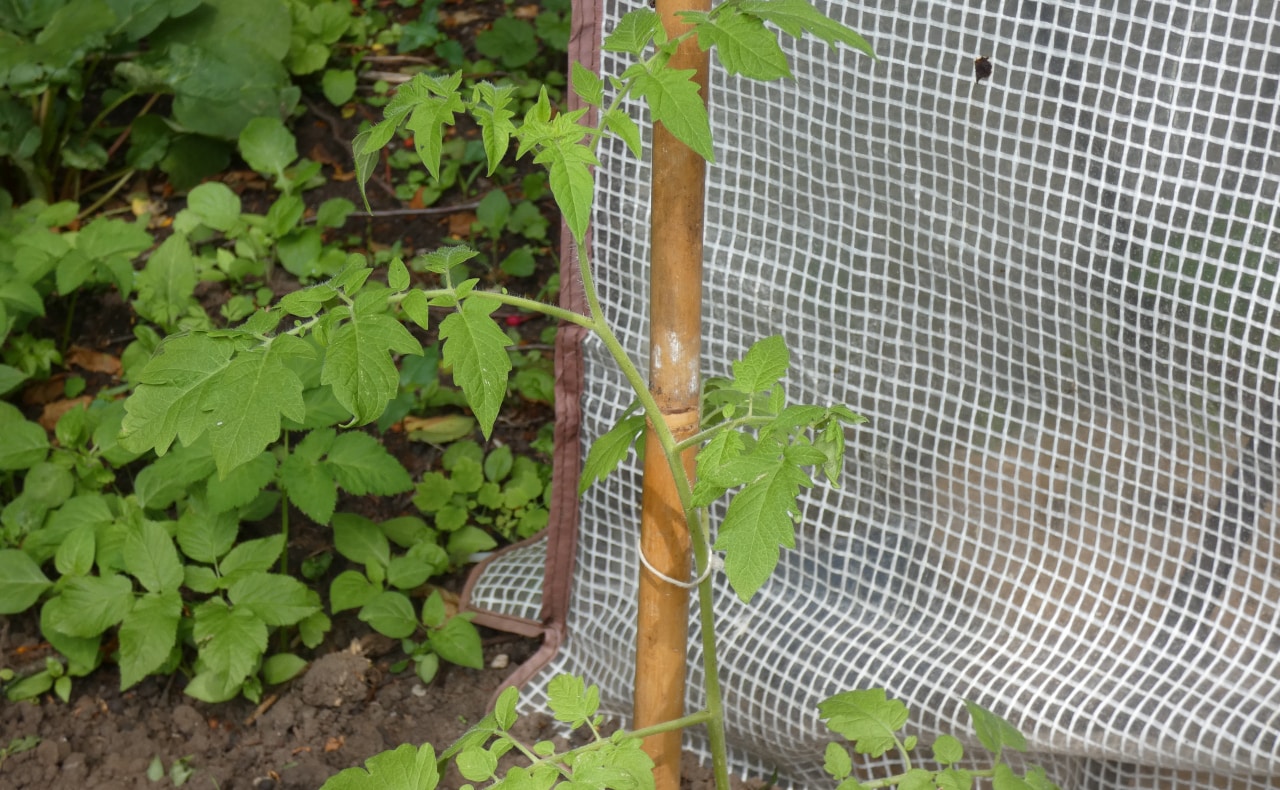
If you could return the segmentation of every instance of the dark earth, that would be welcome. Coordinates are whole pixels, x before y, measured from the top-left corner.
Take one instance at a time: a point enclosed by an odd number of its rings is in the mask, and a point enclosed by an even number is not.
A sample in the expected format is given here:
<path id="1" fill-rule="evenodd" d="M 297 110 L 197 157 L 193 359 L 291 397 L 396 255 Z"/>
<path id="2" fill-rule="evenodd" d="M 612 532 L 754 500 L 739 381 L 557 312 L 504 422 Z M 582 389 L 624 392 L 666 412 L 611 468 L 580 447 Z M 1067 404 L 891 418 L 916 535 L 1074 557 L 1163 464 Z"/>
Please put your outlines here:
<path id="1" fill-rule="evenodd" d="M 424 684 L 410 671 L 392 671 L 405 657 L 398 643 L 376 634 L 349 612 L 334 616 L 334 627 L 303 675 L 282 686 L 265 689 L 260 705 L 244 699 L 213 705 L 183 695 L 184 675 L 149 678 L 122 694 L 117 670 L 110 661 L 88 678 L 77 678 L 67 704 L 50 695 L 21 704 L 0 700 L 0 790 L 90 789 L 127 790 L 181 785 L 202 790 L 268 790 L 272 788 L 318 789 L 328 777 L 398 744 L 430 742 L 441 750 L 483 716 L 506 677 L 538 648 L 538 641 L 483 629 L 486 669 L 476 670 L 445 664 L 432 683 Z M 436 205 L 422 210 L 394 198 L 389 171 L 378 170 L 367 189 L 374 216 L 356 213 L 341 232 L 363 236 L 372 250 L 401 242 L 406 254 L 432 249 L 448 237 L 466 236 L 478 197 L 499 185 L 478 179 L 471 198 L 447 195 Z M 380 111 L 358 102 L 353 116 L 343 118 L 331 107 L 308 100 L 306 114 L 294 123 L 300 155 L 325 163 L 326 185 L 306 194 L 309 207 L 339 195 L 362 205 L 351 172 L 350 143 L 361 120 L 380 120 Z M 74 305 L 71 345 L 116 357 L 132 338 L 133 314 L 114 293 Z M 51 650 L 40 638 L 35 615 L 0 617 L 0 669 L 13 669 L 19 677 L 43 665 Z M 552 415 L 550 404 L 524 403 L 498 423 L 496 438 L 524 452 Z M 332 546 L 329 530 L 293 512 L 289 550 L 291 566 Z M 476 32 L 510 10 L 508 2 L 446 2 L 465 21 L 452 33 L 469 48 Z M 410 442 L 394 432 L 380 437 L 414 476 L 435 467 L 440 449 Z M 219 177 L 241 194 L 247 211 L 263 212 L 272 197 L 259 177 L 242 164 Z M 402 515 L 406 497 L 346 499 L 338 507 L 377 519 Z M 557 269 L 555 249 L 545 251 L 535 275 L 511 285 L 499 276 L 487 286 L 505 284 L 533 294 Z M 32 420 L 49 407 L 62 383 L 29 389 L 21 402 Z M 183 206 L 183 196 L 170 194 L 166 184 L 139 180 L 133 190 L 147 192 L 172 215 Z M 549 718 L 537 716 L 520 721 L 514 734 L 531 743 L 553 734 Z M 542 337 L 547 321 L 513 321 L 530 347 L 549 350 Z M 712 788 L 709 770 L 686 758 L 684 788 Z M 197 294 L 212 315 L 231 294 L 216 284 Z M 119 384 L 111 375 L 76 370 L 90 381 L 90 391 Z M 385 11 L 411 22 L 418 10 L 386 2 Z M 50 304 L 49 327 L 61 327 L 69 307 Z M 560 219 L 551 200 L 540 201 L 557 239 Z M 452 767 L 439 787 L 456 789 L 465 783 Z M 465 578 L 465 570 L 439 584 L 456 592 Z M 270 282 L 277 295 L 297 285 Z M 279 530 L 279 524 L 261 524 L 261 535 Z M 330 571 L 330 578 L 343 568 L 339 560 Z"/>

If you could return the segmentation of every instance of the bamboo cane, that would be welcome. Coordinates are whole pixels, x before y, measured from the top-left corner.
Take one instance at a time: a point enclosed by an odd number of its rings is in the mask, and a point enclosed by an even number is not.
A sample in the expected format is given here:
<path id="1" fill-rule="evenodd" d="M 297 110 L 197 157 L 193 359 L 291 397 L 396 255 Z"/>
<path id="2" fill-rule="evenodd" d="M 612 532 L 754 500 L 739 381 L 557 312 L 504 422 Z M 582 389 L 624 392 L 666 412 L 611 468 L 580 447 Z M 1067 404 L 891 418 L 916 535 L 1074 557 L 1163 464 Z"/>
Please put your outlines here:
<path id="1" fill-rule="evenodd" d="M 703 231 L 705 161 L 657 123 L 654 129 L 651 225 L 650 322 L 649 386 L 677 442 L 697 432 L 699 421 Z M 671 584 L 642 566 L 640 571 L 634 714 L 637 728 L 672 720 L 684 714 L 689 613 L 689 589 Z M 649 564 L 671 579 L 688 580 L 690 573 L 690 537 L 669 466 L 651 430 L 645 448 L 640 546 Z M 647 738 L 643 747 L 655 761 L 655 790 L 678 790 L 680 783 L 681 731 L 674 731 Z M 705 102 L 708 57 L 693 40 L 686 41 L 670 61 L 675 69 L 695 69 Z M 658 0 L 656 7 L 670 36 L 677 36 L 685 27 L 674 13 L 679 10 L 709 10 L 709 0 Z M 694 453 L 689 450 L 682 459 L 687 474 L 692 478 Z"/>

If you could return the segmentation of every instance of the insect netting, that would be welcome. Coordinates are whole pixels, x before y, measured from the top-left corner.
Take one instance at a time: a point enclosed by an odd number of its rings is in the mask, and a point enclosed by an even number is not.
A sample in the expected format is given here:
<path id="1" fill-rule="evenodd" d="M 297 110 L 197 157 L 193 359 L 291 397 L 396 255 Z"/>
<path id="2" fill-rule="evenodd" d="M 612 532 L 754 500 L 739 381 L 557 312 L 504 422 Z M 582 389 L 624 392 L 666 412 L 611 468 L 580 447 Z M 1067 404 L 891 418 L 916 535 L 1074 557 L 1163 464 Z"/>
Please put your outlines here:
<path id="1" fill-rule="evenodd" d="M 868 37 L 881 60 L 783 37 L 796 80 L 762 84 L 713 73 L 710 101 L 718 161 L 708 169 L 704 374 L 722 376 L 756 339 L 781 333 L 791 347 L 790 402 L 845 403 L 871 420 L 852 430 L 841 487 L 819 485 L 804 496 L 796 547 L 749 605 L 717 585 L 728 724 L 735 769 L 800 789 L 833 785 L 820 769 L 827 740 L 815 704 L 840 689 L 883 687 L 913 710 L 908 728 L 928 744 L 938 732 L 972 732 L 961 698 L 970 698 L 1010 719 L 1028 735 L 1029 754 L 1062 788 L 1280 788 L 1280 524 L 1276 496 L 1280 248 L 1280 5 L 1213 0 L 1122 3 L 870 0 L 816 5 Z M 610 712 L 627 717 L 632 679 L 640 476 L 635 460 L 578 499 L 575 463 L 630 403 L 625 384 L 593 338 L 562 338 L 558 509 L 548 536 L 493 560 L 471 586 L 470 606 L 554 632 L 530 688 L 565 670 L 599 684 Z M 616 143 L 603 147 L 591 251 L 607 310 L 635 359 L 646 357 L 649 168 Z M 617 74 L 628 64 L 598 44 L 632 2 L 577 3 L 576 58 Z M 696 636 L 688 704 L 702 704 Z M 976 83 L 974 63 L 988 56 L 992 75 Z"/>

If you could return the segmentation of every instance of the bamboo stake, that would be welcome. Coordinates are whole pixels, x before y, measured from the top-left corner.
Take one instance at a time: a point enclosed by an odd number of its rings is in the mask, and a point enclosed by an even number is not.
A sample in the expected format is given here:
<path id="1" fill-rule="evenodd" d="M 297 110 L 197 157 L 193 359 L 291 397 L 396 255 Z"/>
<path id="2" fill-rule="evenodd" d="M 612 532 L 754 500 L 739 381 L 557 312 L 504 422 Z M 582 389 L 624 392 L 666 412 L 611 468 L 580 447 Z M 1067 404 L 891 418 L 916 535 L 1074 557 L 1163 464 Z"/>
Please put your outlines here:
<path id="1" fill-rule="evenodd" d="M 697 432 L 699 422 L 703 229 L 705 161 L 657 123 L 654 129 L 651 225 L 650 322 L 649 386 L 677 443 Z M 639 578 L 637 652 L 633 727 L 640 728 L 678 718 L 684 714 L 690 590 L 667 582 L 642 565 Z M 684 581 L 690 578 L 690 536 L 670 468 L 652 431 L 646 432 L 640 547 L 649 563 L 667 577 Z M 655 790 L 680 789 L 681 730 L 646 738 L 643 748 L 655 760 Z M 694 69 L 705 102 L 708 57 L 692 39 L 684 43 L 670 61 L 673 68 Z M 656 7 L 670 36 L 677 36 L 686 28 L 675 14 L 677 10 L 710 10 L 709 0 L 658 0 Z M 694 451 L 690 450 L 682 457 L 686 474 L 692 479 Z"/>

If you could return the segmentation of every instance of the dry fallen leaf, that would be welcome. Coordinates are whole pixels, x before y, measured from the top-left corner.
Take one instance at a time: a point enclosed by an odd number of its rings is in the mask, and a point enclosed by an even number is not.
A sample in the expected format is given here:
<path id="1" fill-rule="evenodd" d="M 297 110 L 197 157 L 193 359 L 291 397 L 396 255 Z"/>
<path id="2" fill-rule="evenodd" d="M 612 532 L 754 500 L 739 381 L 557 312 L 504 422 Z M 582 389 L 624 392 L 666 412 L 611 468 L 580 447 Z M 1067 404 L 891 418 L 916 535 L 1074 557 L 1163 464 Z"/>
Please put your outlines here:
<path id="1" fill-rule="evenodd" d="M 345 736 L 340 735 L 328 738 L 323 748 L 324 753 L 330 753 L 339 750 L 345 743 Z"/>
<path id="2" fill-rule="evenodd" d="M 115 376 L 121 372 L 121 362 L 116 356 L 78 346 L 72 346 L 65 357 L 66 364 L 75 366 L 85 370 Z"/>
<path id="3" fill-rule="evenodd" d="M 458 212 L 449 215 L 448 220 L 448 231 L 450 235 L 459 238 L 469 238 L 471 234 L 471 228 L 473 223 L 477 221 L 477 217 L 475 213 L 471 212 Z"/>
<path id="4" fill-rule="evenodd" d="M 53 431 L 59 419 L 67 412 L 74 408 L 81 407 L 87 409 L 93 398 L 86 395 L 74 399 L 54 401 L 45 405 L 37 422 L 48 431 Z"/>
<path id="5" fill-rule="evenodd" d="M 25 387 L 22 392 L 22 402 L 26 405 L 44 405 L 55 401 L 63 397 L 65 393 L 65 374 L 57 374 L 43 381 L 35 382 Z"/>
<path id="6" fill-rule="evenodd" d="M 452 414 L 423 418 L 410 416 L 403 419 L 403 426 L 410 440 L 427 442 L 431 444 L 441 444 L 457 440 L 471 434 L 476 426 L 475 419 L 461 414 Z"/>
<path id="7" fill-rule="evenodd" d="M 485 13 L 470 9 L 465 9 L 460 11 L 449 13 L 440 13 L 439 17 L 442 27 L 449 28 L 465 25 L 485 19 Z"/>

